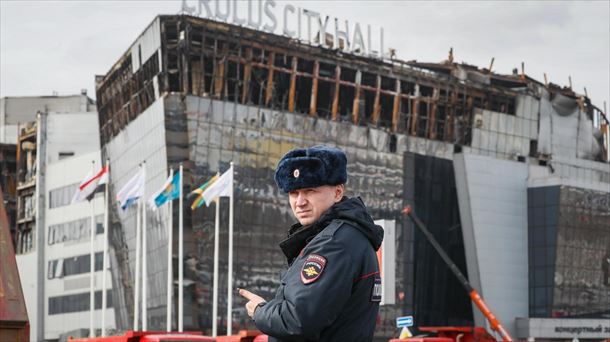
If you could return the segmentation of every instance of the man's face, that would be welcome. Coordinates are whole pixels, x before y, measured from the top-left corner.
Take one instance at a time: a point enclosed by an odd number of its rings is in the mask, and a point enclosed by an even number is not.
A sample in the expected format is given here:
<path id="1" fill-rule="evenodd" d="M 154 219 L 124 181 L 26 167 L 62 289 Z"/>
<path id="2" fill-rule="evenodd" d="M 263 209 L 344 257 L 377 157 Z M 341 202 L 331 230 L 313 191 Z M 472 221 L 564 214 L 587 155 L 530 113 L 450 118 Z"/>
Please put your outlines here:
<path id="1" fill-rule="evenodd" d="M 334 186 L 323 186 L 312 188 L 307 188 L 295 190 L 289 192 L 289 201 L 293 213 L 301 225 L 305 226 L 312 224 L 318 220 L 324 212 L 336 203 L 340 201 L 343 196 L 344 189 L 344 185 L 338 185 Z"/>

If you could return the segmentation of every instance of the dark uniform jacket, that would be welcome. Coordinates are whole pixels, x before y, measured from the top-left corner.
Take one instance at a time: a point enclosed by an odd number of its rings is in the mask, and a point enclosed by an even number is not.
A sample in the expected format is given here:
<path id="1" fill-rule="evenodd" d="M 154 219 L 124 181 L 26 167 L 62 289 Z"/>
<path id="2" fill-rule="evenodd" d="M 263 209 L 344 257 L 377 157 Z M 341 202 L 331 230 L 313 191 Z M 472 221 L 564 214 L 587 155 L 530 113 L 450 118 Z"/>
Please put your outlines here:
<path id="1" fill-rule="evenodd" d="M 274 299 L 257 308 L 253 318 L 258 329 L 270 336 L 269 341 L 372 341 L 376 323 L 381 292 L 381 281 L 376 253 L 380 246 L 383 238 L 383 229 L 374 224 L 361 199 L 345 197 L 332 207 L 313 225 L 306 227 L 297 224 L 290 230 L 288 239 L 279 244 L 288 260 L 289 269 L 281 275 L 279 288 Z"/>

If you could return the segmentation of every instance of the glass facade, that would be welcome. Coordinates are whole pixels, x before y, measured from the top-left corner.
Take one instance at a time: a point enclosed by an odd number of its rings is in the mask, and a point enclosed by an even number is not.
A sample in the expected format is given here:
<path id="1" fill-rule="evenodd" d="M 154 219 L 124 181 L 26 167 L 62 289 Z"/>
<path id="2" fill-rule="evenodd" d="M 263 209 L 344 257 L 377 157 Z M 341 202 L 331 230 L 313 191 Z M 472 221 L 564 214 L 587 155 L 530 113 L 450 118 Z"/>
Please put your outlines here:
<path id="1" fill-rule="evenodd" d="M 54 189 L 49 191 L 49 207 L 50 209 L 61 207 L 70 204 L 75 192 L 79 186 L 79 183 L 73 184 Z"/>
<path id="2" fill-rule="evenodd" d="M 179 115 L 180 102 L 178 97 L 167 97 L 166 102 L 166 130 L 185 128 L 188 139 L 191 180 L 184 183 L 190 190 L 219 171 L 225 171 L 232 160 L 235 170 L 234 261 L 235 277 L 234 288 L 247 288 L 266 298 L 272 298 L 279 284 L 278 272 L 287 265 L 277 244 L 286 237 L 288 227 L 295 222 L 285 194 L 279 192 L 273 180 L 275 166 L 283 154 L 292 148 L 323 144 L 338 146 L 346 151 L 348 159 L 348 173 L 347 194 L 361 196 L 375 218 L 395 219 L 402 222 L 398 213 L 404 204 L 403 191 L 402 153 L 389 153 L 389 134 L 361 127 L 306 116 L 196 97 L 186 97 L 186 116 Z M 194 282 L 186 291 L 185 314 L 191 317 L 188 321 L 198 324 L 198 328 L 206 330 L 211 327 L 211 281 L 213 261 L 213 244 L 214 210 L 211 206 L 185 215 L 192 228 L 186 230 L 187 252 L 193 258 L 186 261 L 186 277 Z M 224 328 L 226 311 L 226 291 L 228 203 L 221 200 L 220 233 L 220 332 Z M 379 334 L 393 335 L 395 328 L 395 317 L 400 314 L 404 299 L 398 305 L 383 308 L 380 315 Z M 245 301 L 234 292 L 233 321 L 235 329 L 255 328 L 244 310 Z M 178 157 L 168 153 L 169 162 L 177 162 Z M 403 265 L 405 258 L 400 256 L 396 259 Z M 398 284 L 404 284 L 404 279 L 398 276 Z M 179 123 L 185 119 L 186 125 Z"/>
<path id="3" fill-rule="evenodd" d="M 86 311 L 90 311 L 90 292 L 68 295 L 47 298 L 48 299 L 48 307 L 49 315 L 69 313 Z M 102 308 L 102 291 L 94 291 L 94 309 L 98 310 Z M 107 290 L 107 308 L 113 307 L 112 294 L 112 290 Z"/>
<path id="4" fill-rule="evenodd" d="M 91 217 L 80 219 L 48 226 L 48 237 L 47 244 L 50 246 L 58 243 L 62 243 L 74 241 L 79 241 L 90 238 L 91 222 Z M 103 215 L 97 215 L 95 218 L 95 227 L 96 235 L 103 233 Z"/>
<path id="5" fill-rule="evenodd" d="M 59 278 L 86 273 L 90 273 L 90 254 L 86 254 L 62 259 L 52 260 L 48 261 L 47 276 L 48 279 Z M 101 251 L 94 254 L 94 270 L 98 271 L 102 270 L 103 264 L 103 255 Z"/>
<path id="6" fill-rule="evenodd" d="M 405 247 L 396 249 L 404 251 L 397 257 L 408 258 L 404 268 L 406 284 L 402 289 L 407 294 L 405 302 L 408 312 L 415 314 L 415 326 L 473 326 L 472 307 L 467 293 L 450 270 L 420 231 L 409 220 L 405 224 L 407 238 Z M 467 273 L 464 248 L 452 161 L 418 154 L 406 153 L 404 157 L 404 188 L 405 198 L 425 225 L 463 274 L 467 277 Z"/>
<path id="7" fill-rule="evenodd" d="M 548 186 L 528 189 L 528 201 L 530 317 L 610 318 L 610 194 L 599 191 L 589 190 L 567 186 Z"/>
<path id="8" fill-rule="evenodd" d="M 278 272 L 287 265 L 278 245 L 294 220 L 285 194 L 279 192 L 273 180 L 274 167 L 283 154 L 292 148 L 323 144 L 338 146 L 346 151 L 348 159 L 347 196 L 362 196 L 375 219 L 395 219 L 397 223 L 397 244 L 396 305 L 382 306 L 376 336 L 389 338 L 395 334 L 395 317 L 418 312 L 422 324 L 467 324 L 472 321 L 471 307 L 466 294 L 426 241 L 405 221 L 400 212 L 406 203 L 412 204 L 459 267 L 466 274 L 463 248 L 451 161 L 398 151 L 391 152 L 392 135 L 379 130 L 284 112 L 191 96 L 169 95 L 162 99 L 165 118 L 153 108 L 131 122 L 124 135 L 120 134 L 106 146 L 105 152 L 111 161 L 111 193 L 115 193 L 135 171 L 139 160 L 147 160 L 147 192 L 151 193 L 162 185 L 167 168 L 184 165 L 184 193 L 189 192 L 218 172 L 224 172 L 233 161 L 235 172 L 234 254 L 234 288 L 246 288 L 266 298 L 272 298 L 279 284 Z M 214 226 L 214 204 L 191 211 L 189 201 L 184 202 L 184 224 L 185 330 L 211 330 Z M 135 255 L 135 209 L 123 211 L 113 206 L 111 239 L 118 268 L 113 270 L 115 282 L 115 308 L 120 328 L 127 329 L 132 325 L 133 291 L 131 286 Z M 167 207 L 147 213 L 149 237 L 149 263 L 149 328 L 164 329 L 165 323 Z M 228 198 L 220 200 L 219 333 L 223 333 L 226 325 L 228 236 Z M 255 328 L 244 309 L 245 301 L 234 292 L 233 330 Z M 177 280 L 178 201 L 173 204 L 173 275 Z M 175 283 L 173 305 L 176 313 L 178 290 Z M 137 139 L 150 139 L 148 144 Z"/>

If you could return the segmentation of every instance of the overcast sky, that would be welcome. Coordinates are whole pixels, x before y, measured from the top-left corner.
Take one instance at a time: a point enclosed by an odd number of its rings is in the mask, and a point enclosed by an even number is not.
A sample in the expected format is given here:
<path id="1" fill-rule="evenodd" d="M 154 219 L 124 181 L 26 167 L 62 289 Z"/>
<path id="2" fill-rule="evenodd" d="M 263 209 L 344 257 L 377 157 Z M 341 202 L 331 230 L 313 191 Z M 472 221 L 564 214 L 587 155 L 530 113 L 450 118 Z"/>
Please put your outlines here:
<path id="1" fill-rule="evenodd" d="M 396 48 L 399 59 L 438 62 L 446 59 L 449 48 L 453 47 L 456 61 L 487 67 L 494 56 L 494 72 L 509 74 L 524 61 L 526 74 L 543 82 L 544 71 L 551 82 L 566 86 L 571 75 L 574 90 L 583 94 L 585 86 L 594 104 L 603 109 L 603 102 L 610 99 L 610 1 L 517 1 L 513 2 L 455 1 L 431 2 L 399 1 L 305 1 L 294 0 L 286 2 L 279 0 L 275 12 L 280 17 L 284 6 L 288 3 L 344 20 L 372 26 L 374 30 L 380 26 L 384 27 L 386 46 Z M 157 14 L 174 14 L 180 11 L 181 1 L 159 1 L 151 0 L 129 1 L 23 1 L 0 0 L 0 96 L 50 95 L 55 91 L 62 95 L 79 93 L 81 89 L 87 89 L 90 96 L 95 98 L 94 76 L 107 73 L 110 68 Z M 196 0 L 189 0 L 189 4 L 194 5 Z"/>

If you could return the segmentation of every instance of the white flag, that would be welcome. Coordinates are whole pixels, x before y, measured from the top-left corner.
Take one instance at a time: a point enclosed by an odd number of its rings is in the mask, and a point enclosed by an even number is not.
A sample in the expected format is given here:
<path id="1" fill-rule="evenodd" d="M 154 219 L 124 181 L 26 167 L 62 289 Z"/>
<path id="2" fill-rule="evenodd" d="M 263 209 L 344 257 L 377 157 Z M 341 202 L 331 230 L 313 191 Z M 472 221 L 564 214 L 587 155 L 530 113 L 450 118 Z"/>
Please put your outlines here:
<path id="1" fill-rule="evenodd" d="M 226 172 L 221 175 L 218 179 L 203 192 L 202 197 L 208 207 L 217 197 L 228 196 L 232 196 L 233 186 L 233 169 L 231 166 Z"/>
<path id="2" fill-rule="evenodd" d="M 71 203 L 76 203 L 84 201 L 85 199 L 90 200 L 93 196 L 93 195 L 101 186 L 106 184 L 108 180 L 108 169 L 106 165 L 102 169 L 93 176 L 92 171 L 90 171 L 80 184 L 73 196 Z"/>
<path id="3" fill-rule="evenodd" d="M 145 181 L 146 177 L 144 168 L 141 167 L 139 171 L 120 189 L 116 196 L 117 201 L 120 203 L 120 207 L 124 210 L 133 203 L 139 198 L 143 196 L 145 187 Z"/>

